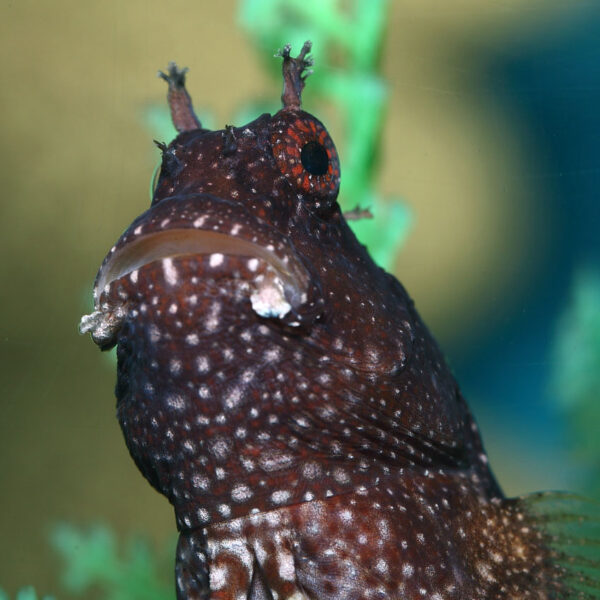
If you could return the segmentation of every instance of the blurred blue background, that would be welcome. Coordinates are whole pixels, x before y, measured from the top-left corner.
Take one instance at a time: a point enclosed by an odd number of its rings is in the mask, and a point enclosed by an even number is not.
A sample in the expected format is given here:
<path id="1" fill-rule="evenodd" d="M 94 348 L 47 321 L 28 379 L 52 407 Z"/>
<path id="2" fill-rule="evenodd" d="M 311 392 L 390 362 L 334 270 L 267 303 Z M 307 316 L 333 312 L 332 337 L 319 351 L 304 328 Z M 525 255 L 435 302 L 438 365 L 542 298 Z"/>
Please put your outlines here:
<path id="1" fill-rule="evenodd" d="M 431 0 L 406 0 L 389 3 L 380 63 L 389 90 L 377 170 L 377 188 L 382 197 L 400 196 L 412 215 L 412 226 L 392 265 L 447 355 L 480 424 L 493 468 L 508 495 L 544 489 L 567 489 L 598 496 L 600 472 L 599 412 L 600 374 L 600 7 L 597 2 L 548 0 L 442 3 Z M 10 593 L 27 583 L 65 598 L 58 582 L 59 564 L 48 543 L 49 530 L 59 520 L 83 525 L 102 520 L 122 535 L 141 531 L 160 548 L 173 535 L 174 523 L 168 504 L 148 487 L 128 457 L 114 414 L 112 358 L 99 354 L 89 339 L 77 336 L 78 317 L 91 308 L 91 286 L 99 263 L 125 226 L 148 205 L 148 183 L 157 158 L 146 114 L 164 103 L 164 87 L 154 74 L 171 59 L 190 67 L 189 87 L 199 112 L 210 111 L 219 128 L 251 102 L 278 100 L 281 85 L 264 68 L 264 53 L 258 50 L 252 32 L 239 27 L 239 4 L 145 1 L 3 3 L 0 41 L 5 59 L 1 102 L 3 199 L 1 203 L 0 324 L 2 415 L 0 422 L 0 585 Z M 343 175 L 346 134 L 330 103 L 308 105 L 325 122 L 339 145 Z M 335 75 L 341 66 L 317 56 L 316 69 Z"/>
<path id="2" fill-rule="evenodd" d="M 481 85 L 498 102 L 521 136 L 528 139 L 527 168 L 524 175 L 538 192 L 530 201 L 534 216 L 528 234 L 533 247 L 541 237 L 548 239 L 517 302 L 506 311 L 498 302 L 498 316 L 476 344 L 451 343 L 455 368 L 483 423 L 491 429 L 498 428 L 509 438 L 520 438 L 524 443 L 516 443 L 526 470 L 536 472 L 536 464 L 542 464 L 557 482 L 573 489 L 598 491 L 599 457 L 578 463 L 575 459 L 582 456 L 583 432 L 568 418 L 580 398 L 575 390 L 563 389 L 571 383 L 575 389 L 578 383 L 564 379 L 575 375 L 561 359 L 565 350 L 571 353 L 571 360 L 588 363 L 590 352 L 595 355 L 588 371 L 576 375 L 590 379 L 594 396 L 587 400 L 595 405 L 581 408 L 597 418 L 591 425 L 594 437 L 600 437 L 600 423 L 596 406 L 600 399 L 600 377 L 598 316 L 593 323 L 584 321 L 583 309 L 600 311 L 600 297 L 597 292 L 600 279 L 600 68 L 600 6 L 589 4 L 562 18 L 550 31 L 540 31 L 505 48 L 489 59 L 482 74 Z M 579 309 L 579 320 L 567 327 L 597 328 L 588 332 L 595 338 L 588 344 L 566 349 L 568 343 L 565 317 L 573 312 L 577 295 L 584 286 L 594 286 L 593 306 Z M 494 452 L 503 452 L 494 442 Z"/>

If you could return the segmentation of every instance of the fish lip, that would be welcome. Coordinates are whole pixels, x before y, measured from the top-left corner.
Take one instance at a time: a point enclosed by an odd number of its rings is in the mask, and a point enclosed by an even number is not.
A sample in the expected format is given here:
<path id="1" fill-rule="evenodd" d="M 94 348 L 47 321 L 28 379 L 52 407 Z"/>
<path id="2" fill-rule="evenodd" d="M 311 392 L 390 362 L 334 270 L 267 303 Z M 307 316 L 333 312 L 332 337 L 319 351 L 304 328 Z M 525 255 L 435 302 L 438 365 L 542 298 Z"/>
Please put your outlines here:
<path id="1" fill-rule="evenodd" d="M 290 241 L 273 227 L 252 215 L 244 206 L 209 194 L 188 194 L 166 198 L 154 205 L 133 221 L 105 258 L 95 280 L 94 289 L 94 302 L 96 310 L 100 310 L 102 294 L 107 291 L 111 283 L 148 264 L 165 259 L 194 255 L 205 255 L 216 254 L 246 256 L 265 261 L 282 283 L 285 298 L 291 307 L 297 310 L 307 299 L 309 284 L 309 274 Z"/>

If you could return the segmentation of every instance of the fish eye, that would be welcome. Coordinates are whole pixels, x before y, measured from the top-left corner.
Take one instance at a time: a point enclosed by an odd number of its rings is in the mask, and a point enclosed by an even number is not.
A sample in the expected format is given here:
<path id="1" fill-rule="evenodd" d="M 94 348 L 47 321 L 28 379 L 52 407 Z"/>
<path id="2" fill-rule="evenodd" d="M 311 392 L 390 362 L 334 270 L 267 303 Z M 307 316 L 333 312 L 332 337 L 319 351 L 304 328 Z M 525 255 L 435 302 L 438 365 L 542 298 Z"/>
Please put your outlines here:
<path id="1" fill-rule="evenodd" d="M 301 157 L 301 163 L 308 172 L 313 175 L 323 175 L 327 172 L 329 164 L 329 159 L 327 151 L 323 145 L 316 141 L 310 141 L 303 145 L 300 155 Z"/>
<path id="2" fill-rule="evenodd" d="M 277 166 L 290 183 L 304 193 L 331 201 L 336 198 L 339 187 L 340 175 L 338 155 L 334 144 L 326 129 L 318 120 L 308 113 L 301 111 L 289 112 L 284 109 L 275 116 L 271 124 L 271 135 L 272 149 Z"/>

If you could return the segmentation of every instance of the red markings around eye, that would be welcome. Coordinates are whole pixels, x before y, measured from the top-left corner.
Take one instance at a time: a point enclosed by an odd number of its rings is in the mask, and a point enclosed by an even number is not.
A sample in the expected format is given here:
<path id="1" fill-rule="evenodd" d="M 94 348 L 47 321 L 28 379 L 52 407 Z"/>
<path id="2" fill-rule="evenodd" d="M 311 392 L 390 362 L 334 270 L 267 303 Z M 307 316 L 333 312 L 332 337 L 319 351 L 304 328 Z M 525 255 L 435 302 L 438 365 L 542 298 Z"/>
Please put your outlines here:
<path id="1" fill-rule="evenodd" d="M 283 175 L 287 177 L 291 183 L 305 193 L 320 197 L 336 197 L 339 186 L 340 171 L 338 155 L 332 140 L 321 123 L 309 115 L 305 114 L 283 115 L 281 120 L 275 122 L 271 138 L 273 151 L 277 164 Z"/>

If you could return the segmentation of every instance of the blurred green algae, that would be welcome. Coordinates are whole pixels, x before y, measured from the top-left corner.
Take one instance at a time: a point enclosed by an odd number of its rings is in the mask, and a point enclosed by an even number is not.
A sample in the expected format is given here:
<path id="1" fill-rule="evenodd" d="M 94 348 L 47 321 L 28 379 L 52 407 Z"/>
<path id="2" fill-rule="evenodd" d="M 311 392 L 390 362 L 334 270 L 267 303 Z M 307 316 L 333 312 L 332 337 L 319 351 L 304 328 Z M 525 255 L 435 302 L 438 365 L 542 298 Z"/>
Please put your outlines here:
<path id="1" fill-rule="evenodd" d="M 600 437 L 599 433 L 600 413 L 600 271 L 596 268 L 580 268 L 574 277 L 570 299 L 558 321 L 554 344 L 554 368 L 552 386 L 560 407 L 568 422 L 572 448 L 584 472 L 582 476 L 587 492 L 593 497 L 600 498 Z"/>
<path id="2" fill-rule="evenodd" d="M 65 590 L 70 596 L 82 598 L 97 597 L 106 600 L 167 600 L 173 597 L 172 567 L 175 550 L 175 538 L 171 543 L 157 551 L 153 550 L 147 541 L 137 535 L 131 537 L 122 544 L 110 527 L 98 524 L 83 528 L 64 523 L 56 526 L 51 536 L 51 544 L 61 559 L 63 566 L 61 580 Z M 14 600 L 38 600 L 34 587 L 25 587 L 17 593 Z M 8 595 L 0 589 L 0 600 L 10 600 Z M 39 600 L 55 600 L 50 596 L 43 596 Z"/>
<path id="3" fill-rule="evenodd" d="M 38 597 L 38 596 L 34 588 L 29 586 L 18 591 L 15 596 L 15 600 L 39 600 L 54 600 L 53 596 L 44 596 Z M 4 591 L 0 589 L 0 600 L 10 600 L 10 598 Z"/>
<path id="4" fill-rule="evenodd" d="M 116 536 L 108 526 L 96 525 L 85 530 L 66 524 L 57 526 L 52 536 L 52 544 L 63 560 L 65 567 L 62 579 L 65 588 L 73 594 L 85 597 L 90 589 L 101 590 L 101 597 L 107 600 L 164 600 L 172 597 L 173 593 L 172 572 L 172 563 L 176 545 L 172 543 L 155 554 L 145 540 L 138 536 L 131 537 L 121 548 Z"/>

